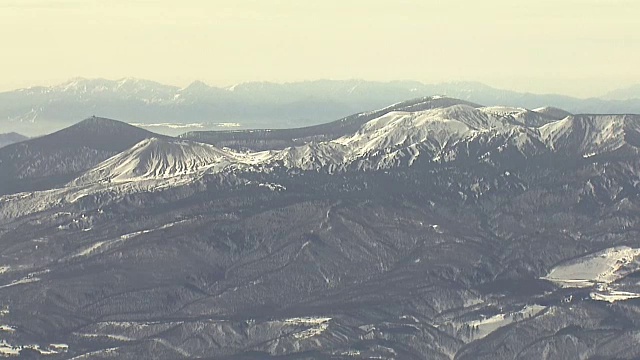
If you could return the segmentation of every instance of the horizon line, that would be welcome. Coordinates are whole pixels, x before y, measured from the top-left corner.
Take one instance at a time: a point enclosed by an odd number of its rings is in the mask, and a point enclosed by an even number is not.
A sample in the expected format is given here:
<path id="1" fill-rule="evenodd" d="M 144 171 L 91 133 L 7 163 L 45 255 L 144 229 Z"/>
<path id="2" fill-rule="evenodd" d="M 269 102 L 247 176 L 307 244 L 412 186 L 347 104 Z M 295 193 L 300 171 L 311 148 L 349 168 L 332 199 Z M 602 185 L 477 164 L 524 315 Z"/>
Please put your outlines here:
<path id="1" fill-rule="evenodd" d="M 97 81 L 120 82 L 131 80 L 142 81 L 154 83 L 164 86 L 176 88 L 176 90 L 182 90 L 199 83 L 203 84 L 210 88 L 231 91 L 239 85 L 252 84 L 287 85 L 320 82 L 324 81 L 331 82 L 354 82 L 383 84 L 404 83 L 416 83 L 424 86 L 459 85 L 465 84 L 470 85 L 478 85 L 492 90 L 505 91 L 526 95 L 555 96 L 562 96 L 580 100 L 601 99 L 609 93 L 613 91 L 627 89 L 635 87 L 636 85 L 627 86 L 613 89 L 598 96 L 591 96 L 587 97 L 571 95 L 565 93 L 553 92 L 544 92 L 524 91 L 495 86 L 481 81 L 473 80 L 457 80 L 438 82 L 428 82 L 417 80 L 406 79 L 386 80 L 369 80 L 361 78 L 348 78 L 342 79 L 322 78 L 291 81 L 259 80 L 255 80 L 239 82 L 231 85 L 212 85 L 203 80 L 195 80 L 191 81 L 185 86 L 178 85 L 141 77 L 129 77 L 131 76 L 117 78 L 76 76 L 63 81 L 50 85 L 36 85 L 12 88 L 4 90 L 0 90 L 0 94 L 43 88 L 54 88 L 69 85 L 73 82 L 82 80 L 87 81 Z"/>

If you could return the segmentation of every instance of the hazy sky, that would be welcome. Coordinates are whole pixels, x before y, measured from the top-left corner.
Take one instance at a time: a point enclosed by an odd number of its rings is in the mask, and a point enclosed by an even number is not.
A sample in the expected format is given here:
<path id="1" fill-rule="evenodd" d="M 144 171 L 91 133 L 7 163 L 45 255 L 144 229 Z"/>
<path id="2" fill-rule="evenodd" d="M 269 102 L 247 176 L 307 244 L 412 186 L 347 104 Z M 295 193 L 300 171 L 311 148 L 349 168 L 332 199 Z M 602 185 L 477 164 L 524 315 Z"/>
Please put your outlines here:
<path id="1" fill-rule="evenodd" d="M 206 0 L 0 0 L 0 90 L 58 83 L 77 76 L 110 78 L 137 77 L 183 86 L 197 78 L 215 86 L 247 81 L 273 81 L 280 82 L 317 79 L 416 80 L 429 83 L 452 81 L 481 81 L 497 87 L 534 92 L 557 92 L 580 96 L 599 95 L 614 88 L 640 82 L 640 1 L 636 0 L 437 0 Z"/>

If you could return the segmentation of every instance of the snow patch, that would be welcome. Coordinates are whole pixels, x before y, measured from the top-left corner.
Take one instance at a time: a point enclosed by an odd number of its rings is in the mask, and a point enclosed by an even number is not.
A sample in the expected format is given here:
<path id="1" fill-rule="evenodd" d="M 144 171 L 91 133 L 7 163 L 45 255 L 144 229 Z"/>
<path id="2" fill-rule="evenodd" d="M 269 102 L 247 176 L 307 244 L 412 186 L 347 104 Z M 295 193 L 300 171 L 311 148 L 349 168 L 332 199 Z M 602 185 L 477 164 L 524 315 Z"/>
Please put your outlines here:
<path id="1" fill-rule="evenodd" d="M 11 333 L 15 332 L 15 328 L 11 326 L 7 325 L 0 325 L 0 332 L 9 332 Z"/>
<path id="2" fill-rule="evenodd" d="M 286 187 L 282 185 L 274 183 L 259 183 L 258 186 L 261 187 L 265 187 L 272 191 L 285 191 L 286 189 Z"/>
<path id="3" fill-rule="evenodd" d="M 483 317 L 480 319 L 474 320 L 463 324 L 474 330 L 469 338 L 476 339 L 483 338 L 495 331 L 514 322 L 518 321 L 518 319 L 526 319 L 534 316 L 542 312 L 547 307 L 535 304 L 536 305 L 528 305 L 519 311 L 511 313 L 502 313 L 489 317 Z"/>
<path id="4" fill-rule="evenodd" d="M 613 303 L 617 301 L 622 301 L 632 299 L 636 299 L 640 298 L 640 294 L 636 293 L 621 291 L 611 290 L 605 293 L 599 292 L 594 292 L 590 293 L 590 298 L 594 300 L 600 301 L 604 301 L 608 302 Z"/>
<path id="5" fill-rule="evenodd" d="M 130 233 L 124 234 L 117 238 L 103 241 L 99 241 L 75 254 L 68 259 L 73 259 L 78 257 L 87 256 L 97 253 L 104 248 L 107 248 L 118 243 L 126 241 L 138 236 L 160 230 L 163 230 L 188 221 L 190 220 L 182 220 L 179 221 L 168 223 L 154 229 L 149 229 L 141 230 Z"/>
<path id="6" fill-rule="evenodd" d="M 16 280 L 8 284 L 2 285 L 1 284 L 0 289 L 14 286 L 24 284 L 40 281 L 42 279 L 35 277 L 26 277 L 19 280 Z"/>
<path id="7" fill-rule="evenodd" d="M 130 125 L 143 128 L 147 128 L 164 127 L 174 129 L 197 128 L 204 128 L 206 124 L 200 123 L 130 123 Z"/>
<path id="8" fill-rule="evenodd" d="M 325 331 L 329 327 L 329 322 L 333 318 L 323 317 L 300 317 L 284 320 L 285 324 L 289 325 L 300 326 L 310 326 L 310 327 L 302 331 L 294 333 L 293 336 L 295 339 L 302 340 L 310 338 L 319 335 Z"/>
<path id="9" fill-rule="evenodd" d="M 0 356 L 5 357 L 18 356 L 20 353 L 21 347 L 15 347 L 9 344 L 4 340 L 0 340 Z"/>
<path id="10" fill-rule="evenodd" d="M 549 274 L 542 278 L 569 288 L 584 288 L 594 286 L 598 284 L 609 284 L 640 268 L 640 263 L 636 260 L 640 254 L 640 249 L 636 249 L 625 246 L 621 246 L 603 250 L 599 252 L 585 256 L 553 268 Z"/>
<path id="11" fill-rule="evenodd" d="M 230 128 L 243 126 L 239 123 L 235 122 L 223 122 L 215 124 L 217 127 L 226 128 Z"/>
<path id="12" fill-rule="evenodd" d="M 65 344 L 51 344 L 42 348 L 40 345 L 13 345 L 9 344 L 6 340 L 0 340 L 0 357 L 7 357 L 20 356 L 21 350 L 28 349 L 38 352 L 41 355 L 55 355 L 67 352 L 69 347 Z"/>
<path id="13" fill-rule="evenodd" d="M 81 257 L 82 256 L 86 256 L 90 254 L 104 245 L 110 242 L 108 241 L 100 241 L 72 256 L 71 258 Z"/>

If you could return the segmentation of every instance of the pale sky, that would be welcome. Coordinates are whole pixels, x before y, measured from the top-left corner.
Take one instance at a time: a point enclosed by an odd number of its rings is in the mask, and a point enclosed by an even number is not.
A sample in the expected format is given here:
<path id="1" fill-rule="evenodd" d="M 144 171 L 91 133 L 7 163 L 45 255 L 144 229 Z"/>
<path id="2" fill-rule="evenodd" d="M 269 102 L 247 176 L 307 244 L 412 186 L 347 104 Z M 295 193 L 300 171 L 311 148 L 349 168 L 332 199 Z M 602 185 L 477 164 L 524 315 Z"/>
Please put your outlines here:
<path id="1" fill-rule="evenodd" d="M 35 85 L 51 85 L 76 77 L 99 77 L 112 79 L 138 77 L 183 86 L 197 79 L 212 85 L 224 86 L 247 81 L 266 81 L 283 82 L 320 79 L 415 80 L 430 83 L 454 81 L 480 81 L 496 87 L 541 93 L 555 92 L 584 97 L 602 94 L 612 89 L 640 82 L 640 0 L 630 0 L 296 0 L 0 0 L 0 91 Z"/>

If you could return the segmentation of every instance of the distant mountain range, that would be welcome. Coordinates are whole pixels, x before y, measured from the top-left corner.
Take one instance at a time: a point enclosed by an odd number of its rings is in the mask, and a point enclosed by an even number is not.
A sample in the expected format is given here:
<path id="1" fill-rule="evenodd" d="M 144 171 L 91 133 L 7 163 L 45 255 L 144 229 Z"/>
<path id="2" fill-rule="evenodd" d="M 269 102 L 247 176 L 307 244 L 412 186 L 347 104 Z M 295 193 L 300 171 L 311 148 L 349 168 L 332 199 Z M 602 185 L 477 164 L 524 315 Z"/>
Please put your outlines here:
<path id="1" fill-rule="evenodd" d="M 231 128 L 282 128 L 306 126 L 325 122 L 365 110 L 376 109 L 411 98 L 436 95 L 445 95 L 468 101 L 488 105 L 521 106 L 527 108 L 550 106 L 561 108 L 573 113 L 640 113 L 640 95 L 636 87 L 607 94 L 601 99 L 581 99 L 560 95 L 543 95 L 501 90 L 480 83 L 470 82 L 427 84 L 411 81 L 377 82 L 357 80 L 334 81 L 324 80 L 279 84 L 264 82 L 245 83 L 226 88 L 213 87 L 198 81 L 184 88 L 133 78 L 114 80 L 78 78 L 56 86 L 35 87 L 0 93 L 0 125 L 7 131 L 15 131 L 29 135 L 39 135 L 60 129 L 92 115 L 116 118 L 152 130 L 173 135 L 192 130 L 211 130 Z"/>
<path id="2" fill-rule="evenodd" d="M 636 84 L 631 86 L 619 89 L 614 90 L 609 92 L 600 98 L 607 100 L 636 100 L 640 99 L 640 84 Z"/>
<path id="3" fill-rule="evenodd" d="M 26 140 L 28 137 L 22 135 L 14 132 L 10 133 L 2 134 L 0 134 L 0 148 L 11 144 Z"/>

